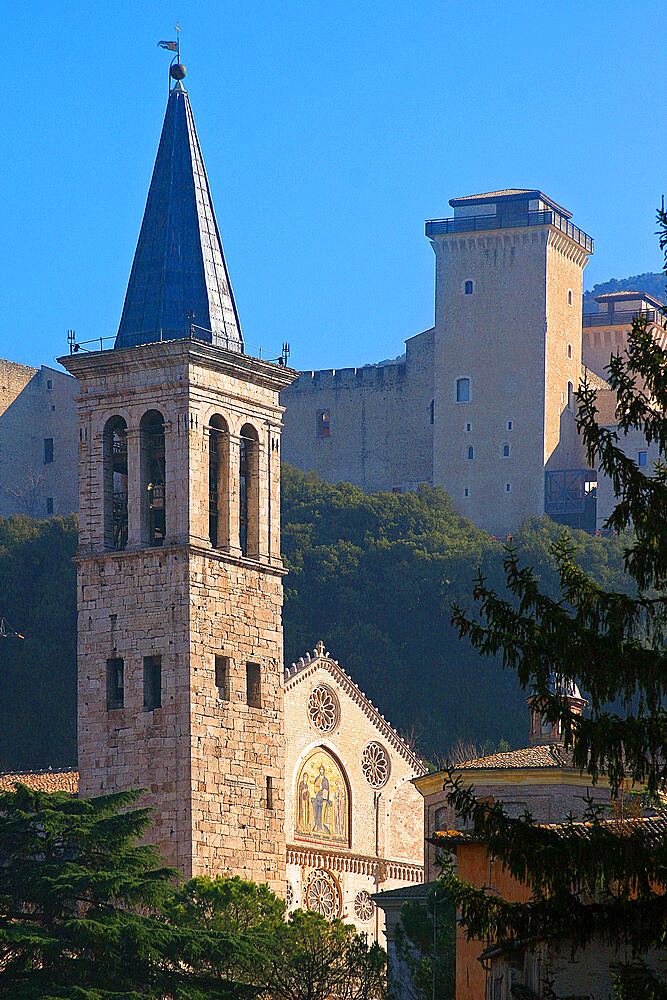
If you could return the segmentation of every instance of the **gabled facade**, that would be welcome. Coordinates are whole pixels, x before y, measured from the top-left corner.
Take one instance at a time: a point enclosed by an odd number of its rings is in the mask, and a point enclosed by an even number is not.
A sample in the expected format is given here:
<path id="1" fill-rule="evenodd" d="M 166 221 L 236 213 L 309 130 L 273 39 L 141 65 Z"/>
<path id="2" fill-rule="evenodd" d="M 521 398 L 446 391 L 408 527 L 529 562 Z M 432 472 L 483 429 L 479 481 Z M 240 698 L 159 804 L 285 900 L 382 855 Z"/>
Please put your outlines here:
<path id="1" fill-rule="evenodd" d="M 420 884 L 423 880 L 423 815 L 421 798 L 411 780 L 426 771 L 422 761 L 376 709 L 320 642 L 315 649 L 285 671 L 285 723 L 287 735 L 285 828 L 287 857 L 287 896 L 290 907 L 312 908 L 329 916 L 339 916 L 372 939 L 385 944 L 383 916 L 370 897 L 379 890 Z"/>

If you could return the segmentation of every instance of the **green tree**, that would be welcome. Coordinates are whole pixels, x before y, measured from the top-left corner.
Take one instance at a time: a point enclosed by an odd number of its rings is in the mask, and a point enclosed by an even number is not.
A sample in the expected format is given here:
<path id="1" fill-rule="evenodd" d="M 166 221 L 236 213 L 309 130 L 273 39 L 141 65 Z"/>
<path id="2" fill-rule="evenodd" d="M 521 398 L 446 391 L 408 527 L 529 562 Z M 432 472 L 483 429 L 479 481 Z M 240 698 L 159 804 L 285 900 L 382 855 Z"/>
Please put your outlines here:
<path id="1" fill-rule="evenodd" d="M 409 995 L 410 1000 L 431 1000 L 434 994 L 434 974 L 435 978 L 435 995 L 441 1000 L 452 1000 L 455 994 L 455 913 L 451 897 L 444 895 L 439 886 L 430 890 L 425 906 L 420 902 L 407 902 L 402 905 L 400 921 L 396 929 L 394 941 L 398 962 L 395 974 L 400 978 L 401 996 Z M 434 945 L 434 902 L 435 906 L 435 950 Z"/>
<path id="2" fill-rule="evenodd" d="M 151 818 L 147 809 L 133 808 L 139 793 L 122 793 L 86 800 L 64 793 L 46 793 L 21 786 L 0 796 L 0 994 L 13 1000 L 205 1000 L 239 994 L 222 987 L 219 978 L 210 975 L 202 956 L 217 955 L 220 961 L 236 942 L 194 922 L 173 924 L 162 916 L 162 907 L 173 892 L 174 870 L 162 866 L 157 850 L 139 842 Z"/>
<path id="3" fill-rule="evenodd" d="M 613 355 L 607 372 L 617 399 L 617 430 L 597 425 L 596 393 L 585 383 L 578 394 L 578 424 L 591 462 L 610 477 L 619 501 L 607 525 L 623 535 L 625 569 L 630 586 L 605 590 L 578 565 L 572 540 L 562 535 L 551 547 L 561 589 L 556 596 L 544 592 L 535 570 L 523 564 L 514 546 L 507 549 L 504 562 L 507 590 L 499 591 L 480 572 L 472 593 L 480 611 L 474 616 L 461 606 L 454 608 L 454 625 L 483 655 L 500 656 L 505 667 L 517 672 L 521 687 L 534 696 L 547 720 L 559 723 L 575 764 L 594 779 L 606 774 L 614 795 L 638 782 L 652 793 L 664 792 L 667 778 L 667 646 L 667 466 L 667 362 L 644 317 L 634 320 L 626 356 Z M 459 880 L 450 868 L 443 875 L 469 937 L 490 939 L 509 949 L 514 942 L 560 938 L 577 950 L 595 939 L 642 954 L 667 945 L 667 850 L 663 828 L 631 821 L 611 822 L 591 809 L 585 829 L 571 821 L 559 830 L 539 827 L 527 813 L 522 819 L 509 819 L 498 802 L 491 809 L 450 777 L 449 800 L 508 871 L 532 887 L 533 899 L 527 904 L 513 903 Z M 625 433 L 641 429 L 647 441 L 656 445 L 661 458 L 646 476 L 622 448 Z M 575 682 L 590 700 L 590 711 L 583 720 L 569 710 L 566 695 Z M 644 984 L 633 990 L 642 977 L 621 970 L 618 989 L 624 997 L 652 995 Z M 650 977 L 655 996 L 666 996 L 666 984 Z M 667 245 L 667 217 L 661 212 L 662 249 Z"/>
<path id="4" fill-rule="evenodd" d="M 297 910 L 290 915 L 288 922 L 279 926 L 266 942 L 266 947 L 257 956 L 257 974 L 262 996 L 274 1000 L 380 1000 L 385 994 L 386 953 L 376 944 L 368 946 L 364 938 L 356 933 L 353 926 L 344 924 L 338 918 L 330 921 L 316 913 Z"/>

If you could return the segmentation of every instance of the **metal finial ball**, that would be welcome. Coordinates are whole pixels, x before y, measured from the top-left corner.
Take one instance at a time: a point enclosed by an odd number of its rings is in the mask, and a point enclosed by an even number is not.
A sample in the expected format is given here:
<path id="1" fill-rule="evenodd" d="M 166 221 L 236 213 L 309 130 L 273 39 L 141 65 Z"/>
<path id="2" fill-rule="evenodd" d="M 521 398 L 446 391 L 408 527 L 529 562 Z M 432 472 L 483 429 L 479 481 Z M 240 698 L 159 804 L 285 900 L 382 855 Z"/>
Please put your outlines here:
<path id="1" fill-rule="evenodd" d="M 175 80 L 182 80 L 186 75 L 186 68 L 182 63 L 178 63 L 170 66 L 170 76 Z"/>

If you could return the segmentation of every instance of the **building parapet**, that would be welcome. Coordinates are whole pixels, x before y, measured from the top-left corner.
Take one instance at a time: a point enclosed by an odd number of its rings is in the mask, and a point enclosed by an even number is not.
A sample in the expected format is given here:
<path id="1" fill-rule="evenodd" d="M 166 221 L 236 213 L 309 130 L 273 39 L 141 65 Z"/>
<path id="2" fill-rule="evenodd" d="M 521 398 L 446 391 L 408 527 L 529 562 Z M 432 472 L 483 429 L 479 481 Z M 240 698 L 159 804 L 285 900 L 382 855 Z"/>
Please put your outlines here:
<path id="1" fill-rule="evenodd" d="M 425 225 L 426 236 L 432 238 L 443 235 L 481 231 L 489 231 L 512 228 L 522 228 L 532 226 L 551 226 L 559 230 L 588 252 L 593 253 L 594 239 L 575 226 L 564 217 L 553 211 L 537 211 L 503 216 L 493 215 L 466 216 L 453 218 L 427 221 Z"/>
<path id="2" fill-rule="evenodd" d="M 665 316 L 661 311 L 653 309 L 645 310 L 636 310 L 589 313 L 582 314 L 582 327 L 629 326 L 635 318 L 641 314 L 651 323 L 665 327 Z"/>
<path id="3" fill-rule="evenodd" d="M 347 388 L 358 388 L 365 385 L 387 385 L 401 383 L 406 378 L 406 363 L 402 362 L 383 365 L 370 365 L 357 368 L 347 368 L 300 372 L 298 377 L 291 387 L 291 391 L 309 390 L 315 387 L 336 389 Z"/>

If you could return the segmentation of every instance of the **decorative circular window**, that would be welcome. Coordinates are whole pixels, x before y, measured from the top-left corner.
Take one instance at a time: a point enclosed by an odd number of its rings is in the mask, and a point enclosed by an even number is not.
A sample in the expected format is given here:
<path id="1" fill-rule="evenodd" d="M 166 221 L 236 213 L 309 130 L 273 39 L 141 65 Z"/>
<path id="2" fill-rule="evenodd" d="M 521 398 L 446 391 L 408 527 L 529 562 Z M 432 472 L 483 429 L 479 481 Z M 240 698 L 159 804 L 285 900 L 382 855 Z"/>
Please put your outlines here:
<path id="1" fill-rule="evenodd" d="M 294 892 L 293 887 L 290 881 L 287 881 L 286 886 L 286 899 L 287 909 L 291 908 L 294 902 Z"/>
<path id="2" fill-rule="evenodd" d="M 325 684 L 318 684 L 310 693 L 307 704 L 307 712 L 309 720 L 319 732 L 328 733 L 334 729 L 340 719 L 340 708 L 338 699 L 334 691 Z"/>
<path id="3" fill-rule="evenodd" d="M 390 772 L 390 764 L 388 755 L 383 746 L 375 741 L 366 746 L 361 757 L 361 765 L 362 771 L 367 781 L 373 788 L 378 789 L 384 786 L 388 780 Z"/>
<path id="4" fill-rule="evenodd" d="M 307 881 L 305 896 L 306 907 L 310 910 L 315 911 L 329 920 L 339 916 L 341 907 L 341 898 L 339 885 L 332 873 L 324 869 L 317 869 L 310 874 Z"/>
<path id="5" fill-rule="evenodd" d="M 362 890 L 356 894 L 354 902 L 354 910 L 357 917 L 360 921 L 369 921 L 372 917 L 375 911 L 375 905 L 369 894 L 366 890 Z"/>

